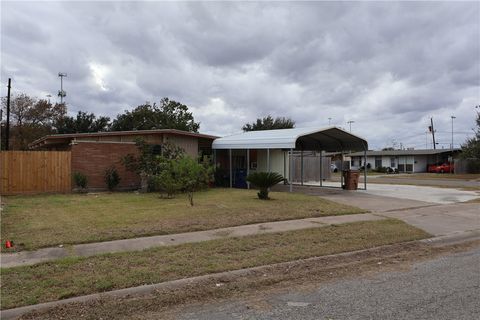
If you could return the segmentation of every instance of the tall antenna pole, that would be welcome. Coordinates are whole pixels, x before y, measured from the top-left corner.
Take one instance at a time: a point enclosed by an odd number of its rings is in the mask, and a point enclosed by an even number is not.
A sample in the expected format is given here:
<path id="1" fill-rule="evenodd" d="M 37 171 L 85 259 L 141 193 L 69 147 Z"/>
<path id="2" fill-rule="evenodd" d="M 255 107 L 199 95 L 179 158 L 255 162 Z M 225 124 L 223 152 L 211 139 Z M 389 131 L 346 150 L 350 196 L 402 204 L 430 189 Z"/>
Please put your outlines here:
<path id="1" fill-rule="evenodd" d="M 453 131 L 454 119 L 456 119 L 456 117 L 452 115 L 451 118 L 451 149 L 453 153 L 454 143 L 454 133 Z"/>
<path id="2" fill-rule="evenodd" d="M 66 93 L 63 89 L 63 77 L 66 77 L 67 75 L 68 74 L 64 73 L 59 72 L 58 75 L 60 77 L 61 81 L 61 89 L 58 93 L 59 98 L 60 97 L 62 105 L 63 103 L 63 99 L 66 95 Z"/>
<path id="3" fill-rule="evenodd" d="M 351 127 L 352 123 L 356 122 L 352 120 L 346 122 L 349 124 L 349 131 L 351 132 L 352 131 Z"/>
<path id="4" fill-rule="evenodd" d="M 431 124 L 430 128 L 432 135 L 433 143 L 433 147 L 434 151 L 436 149 L 435 136 L 435 132 L 433 122 L 433 116 L 431 119 Z"/>
<path id="5" fill-rule="evenodd" d="M 7 85 L 8 91 L 7 95 L 6 120 L 6 131 L 5 135 L 6 139 L 6 143 L 5 150 L 9 151 L 9 143 L 10 123 L 10 100 L 11 82 L 11 78 L 9 78 L 8 81 L 8 87 Z"/>

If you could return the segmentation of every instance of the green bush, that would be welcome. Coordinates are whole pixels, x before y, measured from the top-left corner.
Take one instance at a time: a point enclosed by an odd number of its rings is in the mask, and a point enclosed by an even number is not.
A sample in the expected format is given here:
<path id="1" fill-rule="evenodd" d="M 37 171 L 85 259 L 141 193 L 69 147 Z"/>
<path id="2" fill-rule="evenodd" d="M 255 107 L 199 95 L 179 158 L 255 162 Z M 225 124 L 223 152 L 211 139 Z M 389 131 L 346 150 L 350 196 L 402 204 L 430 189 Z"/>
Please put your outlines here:
<path id="1" fill-rule="evenodd" d="M 121 179 L 114 165 L 111 166 L 105 170 L 104 180 L 107 186 L 108 190 L 112 191 L 120 182 Z"/>
<path id="2" fill-rule="evenodd" d="M 278 173 L 274 172 L 254 172 L 247 176 L 246 180 L 259 189 L 259 191 L 257 194 L 259 199 L 265 200 L 269 200 L 268 194 L 271 187 L 285 180 L 282 175 Z"/>
<path id="3" fill-rule="evenodd" d="M 160 173 L 156 177 L 156 183 L 158 188 L 167 194 L 167 197 L 171 198 L 175 196 L 176 193 L 183 192 L 187 193 L 190 205 L 194 206 L 193 199 L 194 192 L 207 187 L 213 180 L 213 168 L 208 158 L 204 158 L 202 162 L 198 162 L 197 160 L 187 156 L 184 156 L 176 160 L 171 159 L 166 161 Z"/>
<path id="4" fill-rule="evenodd" d="M 87 188 L 88 180 L 87 176 L 84 174 L 80 172 L 74 172 L 73 177 L 74 182 L 77 188 L 85 189 Z"/>

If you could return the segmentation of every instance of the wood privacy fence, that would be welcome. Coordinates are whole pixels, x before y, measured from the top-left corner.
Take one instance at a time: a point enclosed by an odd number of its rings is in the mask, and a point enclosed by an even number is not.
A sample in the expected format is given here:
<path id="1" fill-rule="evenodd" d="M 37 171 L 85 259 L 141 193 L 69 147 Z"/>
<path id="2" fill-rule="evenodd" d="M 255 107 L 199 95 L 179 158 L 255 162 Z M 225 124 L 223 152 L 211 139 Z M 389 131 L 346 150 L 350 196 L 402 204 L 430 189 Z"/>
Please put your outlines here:
<path id="1" fill-rule="evenodd" d="M 476 158 L 471 158 L 469 159 L 455 159 L 454 164 L 454 172 L 457 174 L 479 173 L 480 173 L 480 159 Z"/>
<path id="2" fill-rule="evenodd" d="M 0 194 L 5 195 L 66 192 L 71 192 L 71 152 L 59 151 L 1 151 L 0 156 Z"/>

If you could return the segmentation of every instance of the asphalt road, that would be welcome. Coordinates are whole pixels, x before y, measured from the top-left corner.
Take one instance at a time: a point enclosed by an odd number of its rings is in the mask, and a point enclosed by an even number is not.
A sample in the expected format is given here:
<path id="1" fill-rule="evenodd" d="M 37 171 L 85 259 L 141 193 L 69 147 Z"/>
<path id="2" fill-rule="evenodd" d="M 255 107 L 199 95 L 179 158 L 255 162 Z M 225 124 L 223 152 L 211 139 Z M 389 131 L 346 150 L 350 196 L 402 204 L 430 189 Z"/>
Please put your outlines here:
<path id="1" fill-rule="evenodd" d="M 446 319 L 477 319 L 480 312 L 480 248 L 415 264 L 409 271 L 402 271 L 378 273 L 371 277 L 339 281 L 327 284 L 296 287 L 291 287 L 288 293 L 277 293 L 262 297 L 261 291 L 257 296 L 247 300 L 225 302 L 184 308 L 175 318 L 180 319 L 292 319 L 329 319 L 333 320 L 346 319 L 431 319 L 439 320 Z"/>

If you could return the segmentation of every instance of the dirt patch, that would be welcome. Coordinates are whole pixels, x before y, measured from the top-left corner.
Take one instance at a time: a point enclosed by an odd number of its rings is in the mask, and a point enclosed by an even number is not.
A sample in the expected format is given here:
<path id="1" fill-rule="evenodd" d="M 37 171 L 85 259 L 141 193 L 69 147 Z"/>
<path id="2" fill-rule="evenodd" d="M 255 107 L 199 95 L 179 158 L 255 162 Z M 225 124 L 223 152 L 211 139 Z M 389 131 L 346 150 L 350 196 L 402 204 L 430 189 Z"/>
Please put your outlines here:
<path id="1" fill-rule="evenodd" d="M 87 303 L 70 304 L 58 307 L 42 313 L 33 313 L 24 316 L 20 319 L 107 319 L 174 319 L 177 311 L 181 310 L 188 303 L 198 303 L 215 300 L 222 300 L 234 297 L 247 299 L 255 308 L 270 308 L 255 297 L 261 289 L 263 295 L 276 292 L 282 292 L 292 285 L 299 286 L 305 290 L 311 290 L 319 283 L 360 276 L 369 277 L 379 272 L 408 270 L 412 263 L 437 257 L 469 250 L 480 245 L 480 240 L 466 243 L 437 247 L 419 242 L 394 245 L 361 251 L 351 254 L 343 254 L 297 261 L 258 268 L 250 271 L 246 274 L 212 277 L 207 280 L 190 283 L 175 289 L 157 291 L 153 294 L 140 297 L 133 296 L 119 299 L 108 299 Z"/>

